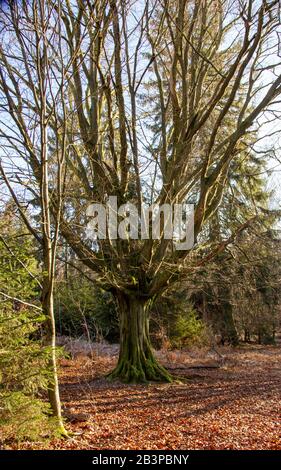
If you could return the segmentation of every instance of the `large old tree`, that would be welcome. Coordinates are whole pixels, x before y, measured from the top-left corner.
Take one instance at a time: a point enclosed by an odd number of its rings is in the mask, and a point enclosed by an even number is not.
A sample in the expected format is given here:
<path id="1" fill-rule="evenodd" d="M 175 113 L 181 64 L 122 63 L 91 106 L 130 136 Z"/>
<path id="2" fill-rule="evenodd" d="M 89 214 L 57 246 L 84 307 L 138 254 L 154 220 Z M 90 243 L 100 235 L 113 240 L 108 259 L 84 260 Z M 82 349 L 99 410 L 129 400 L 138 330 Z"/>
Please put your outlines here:
<path id="1" fill-rule="evenodd" d="M 149 337 L 149 311 L 154 301 L 171 285 L 221 252 L 250 221 L 241 219 L 234 232 L 206 246 L 204 242 L 204 228 L 216 213 L 229 179 L 229 169 L 233 161 L 250 158 L 259 135 L 256 130 L 278 117 L 278 102 L 281 93 L 280 58 L 280 6 L 278 0 L 118 0 L 32 0 L 24 2 L 6 2 L 1 15 L 0 60 L 0 87 L 2 163 L 6 175 L 17 194 L 15 198 L 22 214 L 30 202 L 37 208 L 40 197 L 41 154 L 43 133 L 48 143 L 48 163 L 50 171 L 49 208 L 54 218 L 60 213 L 59 232 L 102 287 L 112 292 L 118 304 L 120 317 L 120 353 L 118 365 L 111 375 L 127 381 L 171 380 L 171 376 L 154 358 Z M 106 239 L 94 242 L 86 238 L 86 210 L 91 202 L 106 204 L 109 196 L 116 196 L 119 205 L 129 202 L 136 204 L 140 212 L 143 205 L 188 202 L 195 203 L 194 229 L 196 241 L 192 250 L 175 250 L 174 241 L 165 239 L 163 229 L 158 240 Z M 66 148 L 62 184 L 56 185 L 59 170 L 57 154 Z M 26 224 L 42 238 L 42 227 L 34 220 Z M 42 118 L 42 72 L 44 80 L 44 114 Z"/>

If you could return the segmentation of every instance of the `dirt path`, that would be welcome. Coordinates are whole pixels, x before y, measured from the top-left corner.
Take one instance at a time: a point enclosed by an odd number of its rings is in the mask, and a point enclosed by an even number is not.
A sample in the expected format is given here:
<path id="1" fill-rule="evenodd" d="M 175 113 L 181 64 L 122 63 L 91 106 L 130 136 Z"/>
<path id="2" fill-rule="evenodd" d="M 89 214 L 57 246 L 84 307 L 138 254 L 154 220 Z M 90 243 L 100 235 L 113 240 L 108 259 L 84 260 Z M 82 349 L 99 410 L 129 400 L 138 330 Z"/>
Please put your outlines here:
<path id="1" fill-rule="evenodd" d="M 225 365 L 219 369 L 188 368 L 196 365 L 196 360 L 185 364 L 173 364 L 173 368 L 180 366 L 179 373 L 186 379 L 186 383 L 169 385 L 129 386 L 115 383 L 110 384 L 101 376 L 113 366 L 113 359 L 105 358 L 93 363 L 87 358 L 79 358 L 74 361 L 64 361 L 62 369 L 62 397 L 68 414 L 72 420 L 69 426 L 77 434 L 74 439 L 67 442 L 52 442 L 52 448 L 93 449 L 281 449 L 281 348 L 267 347 L 241 348 L 227 354 Z"/>

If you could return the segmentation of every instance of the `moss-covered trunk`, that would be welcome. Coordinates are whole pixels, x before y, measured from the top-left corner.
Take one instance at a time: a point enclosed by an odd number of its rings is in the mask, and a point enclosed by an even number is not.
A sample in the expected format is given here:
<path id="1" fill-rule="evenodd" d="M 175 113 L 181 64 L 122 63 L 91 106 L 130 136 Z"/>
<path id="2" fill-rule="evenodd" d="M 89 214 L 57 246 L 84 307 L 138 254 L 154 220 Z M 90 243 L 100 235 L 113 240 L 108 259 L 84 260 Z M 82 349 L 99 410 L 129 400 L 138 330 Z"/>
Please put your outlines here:
<path id="1" fill-rule="evenodd" d="M 154 356 L 149 336 L 149 321 L 148 302 L 139 297 L 124 296 L 123 294 L 117 294 L 117 300 L 119 309 L 120 327 L 120 350 L 118 364 L 109 377 L 113 379 L 118 378 L 127 383 L 140 383 L 152 381 L 161 381 L 172 382 L 172 376 L 159 364 Z"/>

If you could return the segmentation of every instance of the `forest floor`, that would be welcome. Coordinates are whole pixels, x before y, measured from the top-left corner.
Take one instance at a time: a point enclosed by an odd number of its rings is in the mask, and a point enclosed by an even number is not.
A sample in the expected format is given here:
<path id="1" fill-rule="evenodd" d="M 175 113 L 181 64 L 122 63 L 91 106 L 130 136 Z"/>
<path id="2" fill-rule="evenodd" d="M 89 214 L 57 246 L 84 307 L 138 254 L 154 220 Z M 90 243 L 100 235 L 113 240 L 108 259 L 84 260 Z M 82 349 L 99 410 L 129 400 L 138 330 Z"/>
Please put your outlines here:
<path id="1" fill-rule="evenodd" d="M 108 347 L 104 351 L 94 352 L 92 358 L 79 354 L 71 360 L 61 360 L 61 392 L 65 410 L 65 414 L 68 418 L 67 428 L 74 433 L 72 438 L 67 440 L 54 440 L 46 444 L 21 444 L 21 448 L 86 449 L 187 449 L 281 449 L 281 347 L 249 345 L 237 348 L 221 348 L 219 357 L 214 351 L 202 350 L 182 352 L 158 353 L 162 362 L 175 374 L 182 377 L 182 383 L 139 385 L 126 385 L 106 380 L 103 376 L 110 371 L 116 362 L 116 349 Z"/>

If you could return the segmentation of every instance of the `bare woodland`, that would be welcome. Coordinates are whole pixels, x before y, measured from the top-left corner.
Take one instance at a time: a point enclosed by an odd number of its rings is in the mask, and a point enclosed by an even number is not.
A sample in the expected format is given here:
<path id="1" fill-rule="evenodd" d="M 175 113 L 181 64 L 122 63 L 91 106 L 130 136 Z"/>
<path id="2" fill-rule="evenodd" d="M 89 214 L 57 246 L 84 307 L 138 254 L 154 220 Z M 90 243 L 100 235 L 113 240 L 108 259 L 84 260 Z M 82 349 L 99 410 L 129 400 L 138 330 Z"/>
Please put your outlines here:
<path id="1" fill-rule="evenodd" d="M 206 306 L 210 290 L 225 299 L 211 308 L 227 316 L 227 301 L 235 296 L 234 310 L 244 309 L 245 318 L 240 317 L 246 342 L 249 301 L 242 292 L 255 283 L 255 256 L 271 260 L 272 288 L 278 290 L 280 275 L 277 268 L 280 245 L 277 237 L 269 235 L 278 223 L 278 204 L 257 197 L 258 190 L 250 180 L 280 162 L 278 143 L 281 94 L 281 17 L 280 0 L 58 0 L 1 1 L 0 22 L 0 83 L 1 197 L 13 205 L 16 216 L 39 250 L 41 267 L 40 296 L 31 303 L 42 310 L 47 319 L 44 328 L 44 342 L 51 350 L 49 365 L 51 372 L 47 388 L 53 414 L 58 418 L 61 432 L 65 434 L 60 401 L 56 353 L 56 326 L 54 300 L 58 267 L 62 261 L 87 277 L 95 288 L 99 288 L 112 296 L 118 313 L 120 333 L 120 353 L 112 371 L 106 369 L 109 379 L 129 383 L 174 382 L 174 374 L 168 363 L 155 355 L 150 332 L 150 315 L 156 310 L 161 317 L 161 306 L 166 305 L 166 296 L 184 287 L 199 313 L 207 320 Z M 194 246 L 189 250 L 176 251 L 173 240 L 165 239 L 163 226 L 159 239 L 89 240 L 86 233 L 87 209 L 91 203 L 107 204 L 109 196 L 116 196 L 119 205 L 133 202 L 141 214 L 142 206 L 187 203 L 194 204 Z M 245 179 L 242 205 L 234 190 Z M 1 287 L 1 300 L 9 295 L 24 300 L 21 293 L 11 294 Z M 254 158 L 262 160 L 263 168 L 251 166 Z M 239 255 L 248 270 L 237 267 Z M 268 303 L 262 314 L 267 315 L 274 308 Z M 72 256 L 67 260 L 63 250 L 66 245 Z M 254 290 L 250 303 L 260 299 Z M 269 252 L 259 244 L 265 238 Z M 225 286 L 226 276 L 235 288 Z"/>

